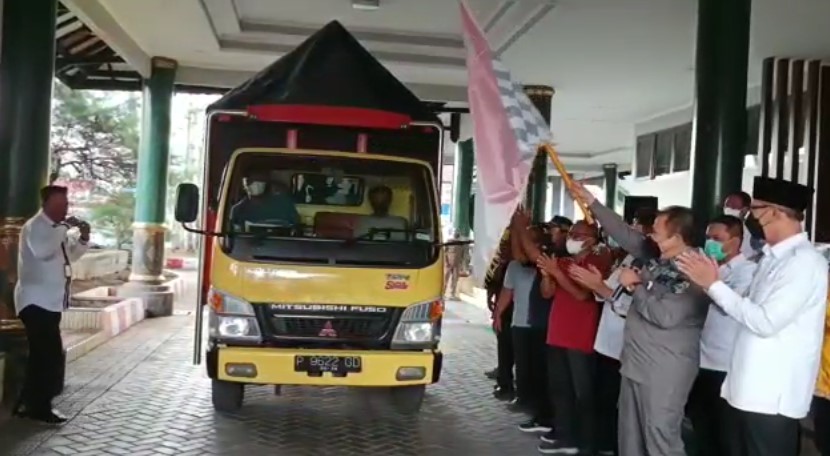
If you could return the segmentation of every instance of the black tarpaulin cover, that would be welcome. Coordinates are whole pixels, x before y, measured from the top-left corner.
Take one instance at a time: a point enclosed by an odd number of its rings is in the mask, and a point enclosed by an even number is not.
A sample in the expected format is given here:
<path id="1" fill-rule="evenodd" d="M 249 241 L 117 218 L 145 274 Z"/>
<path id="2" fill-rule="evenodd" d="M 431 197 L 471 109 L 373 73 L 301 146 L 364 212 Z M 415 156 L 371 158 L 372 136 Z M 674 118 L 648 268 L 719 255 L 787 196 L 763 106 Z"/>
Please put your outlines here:
<path id="1" fill-rule="evenodd" d="M 250 106 L 265 105 L 303 105 L 360 108 L 403 114 L 415 121 L 425 121 L 438 122 L 437 117 L 403 84 L 398 80 L 358 42 L 338 21 L 332 21 L 306 40 L 302 44 L 208 107 L 208 112 L 218 110 L 247 110 Z"/>

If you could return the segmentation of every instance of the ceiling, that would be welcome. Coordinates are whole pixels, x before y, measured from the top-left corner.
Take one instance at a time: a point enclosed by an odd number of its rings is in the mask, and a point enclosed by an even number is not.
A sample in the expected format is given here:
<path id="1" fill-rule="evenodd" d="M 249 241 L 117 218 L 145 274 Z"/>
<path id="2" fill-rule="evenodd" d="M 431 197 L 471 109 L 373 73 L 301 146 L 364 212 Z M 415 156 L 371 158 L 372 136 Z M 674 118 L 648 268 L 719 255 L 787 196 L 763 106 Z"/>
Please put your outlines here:
<path id="1" fill-rule="evenodd" d="M 636 123 L 691 105 L 693 92 L 696 1 L 687 0 L 467 0 L 487 32 L 492 47 L 498 51 L 516 79 L 527 84 L 549 84 L 556 88 L 552 111 L 552 129 L 560 151 L 574 169 L 597 169 L 605 162 L 630 163 Z M 380 8 L 374 11 L 355 10 L 350 0 L 60 0 L 123 59 L 129 67 L 147 76 L 151 56 L 171 57 L 181 64 L 177 83 L 188 86 L 233 87 L 285 53 L 330 20 L 337 19 L 422 99 L 464 104 L 466 92 L 466 73 L 456 0 L 380 0 Z M 826 18 L 830 16 L 830 0 L 753 0 L 749 85 L 759 84 L 761 59 L 769 56 L 830 57 L 830 34 L 826 33 Z"/>

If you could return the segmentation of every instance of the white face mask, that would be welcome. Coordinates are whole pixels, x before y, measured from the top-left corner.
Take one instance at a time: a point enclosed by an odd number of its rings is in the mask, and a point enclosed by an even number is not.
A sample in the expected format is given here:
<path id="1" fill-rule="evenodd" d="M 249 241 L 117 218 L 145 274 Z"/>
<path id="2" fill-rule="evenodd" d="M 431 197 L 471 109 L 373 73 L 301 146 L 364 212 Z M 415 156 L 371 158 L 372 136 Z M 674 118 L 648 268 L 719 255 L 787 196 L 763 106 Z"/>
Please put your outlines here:
<path id="1" fill-rule="evenodd" d="M 733 216 L 739 218 L 741 218 L 742 214 L 741 215 L 741 210 L 732 208 L 724 208 L 723 213 L 728 216 Z"/>
<path id="2" fill-rule="evenodd" d="M 571 239 L 567 239 L 566 244 L 566 249 L 570 255 L 575 255 L 579 253 L 583 250 L 584 241 L 579 241 Z"/>
<path id="3" fill-rule="evenodd" d="M 260 196 L 265 192 L 266 188 L 266 183 L 261 181 L 253 181 L 248 183 L 247 187 L 247 191 L 250 196 Z"/>

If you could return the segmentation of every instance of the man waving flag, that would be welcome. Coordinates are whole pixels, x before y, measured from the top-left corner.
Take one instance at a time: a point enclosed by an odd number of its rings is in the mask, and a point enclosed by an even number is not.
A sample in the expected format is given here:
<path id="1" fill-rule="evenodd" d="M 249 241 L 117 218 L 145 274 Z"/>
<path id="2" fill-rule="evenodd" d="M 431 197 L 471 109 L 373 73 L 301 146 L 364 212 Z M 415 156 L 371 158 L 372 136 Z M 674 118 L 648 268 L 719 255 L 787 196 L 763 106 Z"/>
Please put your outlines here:
<path id="1" fill-rule="evenodd" d="M 533 160 L 540 145 L 551 140 L 550 130 L 541 115 L 525 94 L 521 85 L 514 81 L 510 73 L 493 54 L 485 35 L 464 1 L 460 2 L 463 32 L 467 54 L 468 82 L 468 96 L 474 128 L 475 161 L 477 168 L 477 185 L 474 216 L 475 240 L 472 262 L 476 280 L 481 284 L 493 258 L 503 234 L 509 223 L 512 215 L 524 197 Z"/>

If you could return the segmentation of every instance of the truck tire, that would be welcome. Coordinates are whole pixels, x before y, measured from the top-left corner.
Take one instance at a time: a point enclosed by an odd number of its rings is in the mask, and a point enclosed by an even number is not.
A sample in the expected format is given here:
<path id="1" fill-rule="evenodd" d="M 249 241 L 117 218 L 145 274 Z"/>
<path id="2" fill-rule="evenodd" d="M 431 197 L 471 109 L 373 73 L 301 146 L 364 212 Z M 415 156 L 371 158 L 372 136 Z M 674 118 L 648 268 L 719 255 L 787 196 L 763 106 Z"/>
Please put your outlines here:
<path id="1" fill-rule="evenodd" d="M 413 385 L 409 386 L 392 387 L 390 391 L 393 406 L 400 414 L 409 415 L 417 414 L 420 410 L 425 394 L 426 385 Z"/>
<path id="2" fill-rule="evenodd" d="M 245 385 L 241 383 L 229 382 L 214 379 L 211 386 L 212 392 L 212 402 L 215 410 L 224 413 L 230 413 L 238 411 L 243 405 Z"/>

